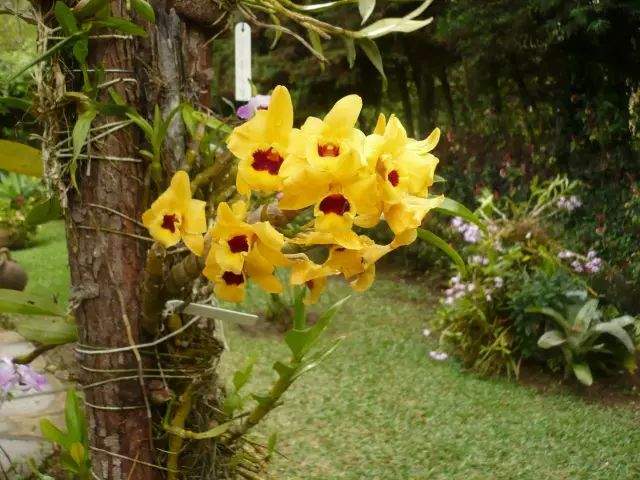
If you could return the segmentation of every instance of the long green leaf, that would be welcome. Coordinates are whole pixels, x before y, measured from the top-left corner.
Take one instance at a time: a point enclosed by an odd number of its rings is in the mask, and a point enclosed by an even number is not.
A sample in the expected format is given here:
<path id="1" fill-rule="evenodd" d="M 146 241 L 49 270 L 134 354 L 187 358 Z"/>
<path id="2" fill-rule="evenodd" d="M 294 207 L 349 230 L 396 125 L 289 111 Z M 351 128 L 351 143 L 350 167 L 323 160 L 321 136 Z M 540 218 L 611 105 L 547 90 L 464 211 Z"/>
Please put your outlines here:
<path id="1" fill-rule="evenodd" d="M 626 330 L 617 324 L 612 321 L 610 322 L 604 322 L 597 325 L 593 329 L 600 333 L 605 333 L 611 335 L 619 340 L 625 347 L 630 353 L 635 353 L 635 348 L 634 343 L 631 337 Z"/>
<path id="2" fill-rule="evenodd" d="M 35 294 L 6 289 L 0 289 L 0 313 L 15 313 L 29 315 L 40 315 L 65 317 L 66 313 L 61 306 L 53 302 L 48 298 Z"/>
<path id="3" fill-rule="evenodd" d="M 155 13 L 153 7 L 145 0 L 131 0 L 131 4 L 133 8 L 138 14 L 151 23 L 155 23 Z"/>
<path id="4" fill-rule="evenodd" d="M 387 84 L 387 78 L 384 70 L 382 58 L 379 50 L 375 42 L 369 38 L 358 38 L 356 42 L 359 47 L 363 50 L 367 57 L 378 71 L 382 77 L 383 83 L 383 90 L 386 90 Z"/>
<path id="5" fill-rule="evenodd" d="M 315 344 L 318 340 L 320 336 L 330 324 L 333 318 L 337 312 L 350 297 L 347 297 L 337 302 L 324 312 L 313 326 L 304 330 L 294 329 L 288 332 L 285 336 L 285 342 L 289 347 L 293 355 L 296 360 L 301 360 L 304 356 Z"/>
<path id="6" fill-rule="evenodd" d="M 68 449 L 72 442 L 71 442 L 66 433 L 61 430 L 56 426 L 49 420 L 43 417 L 40 421 L 40 429 L 43 437 L 50 442 L 61 446 Z"/>
<path id="7" fill-rule="evenodd" d="M 41 177 L 43 172 L 43 168 L 41 152 L 33 147 L 16 142 L 5 140 L 0 140 L 0 169 L 31 176 L 37 177 Z"/>
<path id="8" fill-rule="evenodd" d="M 464 261 L 454 248 L 452 247 L 445 241 L 430 231 L 422 229 L 417 230 L 418 237 L 441 250 L 451 258 L 451 259 L 456 265 L 459 271 L 464 275 L 466 275 L 466 266 Z"/>
<path id="9" fill-rule="evenodd" d="M 356 51 L 355 44 L 353 39 L 349 37 L 343 37 L 344 42 L 347 55 L 347 59 L 349 67 L 353 68 L 356 58 Z"/>
<path id="10" fill-rule="evenodd" d="M 70 389 L 67 393 L 65 408 L 65 420 L 68 432 L 68 437 L 72 443 L 82 443 L 86 435 L 84 417 L 84 412 L 77 395 L 74 389 Z"/>
<path id="11" fill-rule="evenodd" d="M 545 315 L 551 318 L 557 322 L 559 326 L 561 326 L 566 333 L 570 331 L 571 327 L 568 322 L 564 317 L 564 316 L 557 311 L 551 308 L 545 307 L 531 307 L 526 309 L 526 313 L 532 313 Z"/>
<path id="12" fill-rule="evenodd" d="M 62 1 L 56 1 L 54 8 L 54 14 L 66 37 L 75 33 L 79 30 L 76 18 L 70 8 Z"/>
<path id="13" fill-rule="evenodd" d="M 364 24 L 368 19 L 373 12 L 376 4 L 376 0 L 358 0 L 358 6 L 359 12 L 362 18 L 362 24 Z"/>
<path id="14" fill-rule="evenodd" d="M 432 22 L 433 18 L 431 17 L 424 20 L 414 20 L 403 18 L 386 18 L 379 20 L 368 26 L 356 32 L 357 36 L 362 38 L 375 39 L 391 33 L 409 33 L 415 31 L 424 27 Z"/>
<path id="15" fill-rule="evenodd" d="M 442 203 L 435 210 L 451 216 L 457 216 L 477 225 L 479 227 L 486 232 L 486 226 L 484 222 L 466 207 L 460 203 L 450 198 L 445 197 Z"/>
<path id="16" fill-rule="evenodd" d="M 589 365 L 584 363 L 574 363 L 572 365 L 573 371 L 577 379 L 583 384 L 590 387 L 593 383 L 593 377 Z"/>
<path id="17" fill-rule="evenodd" d="M 81 36 L 85 35 L 85 31 L 79 31 L 59 42 L 44 53 L 23 67 L 16 73 L 11 76 L 6 82 L 9 83 L 11 82 L 35 65 L 47 59 L 59 50 L 68 44 L 75 42 Z"/>
<path id="18" fill-rule="evenodd" d="M 74 162 L 81 152 L 83 146 L 87 139 L 91 124 L 95 118 L 98 112 L 93 108 L 89 108 L 79 115 L 72 131 L 73 151 L 73 156 L 71 161 Z"/>
<path id="19" fill-rule="evenodd" d="M 566 338 L 563 333 L 558 330 L 551 330 L 544 333 L 539 339 L 537 343 L 539 347 L 545 349 L 549 349 L 562 344 L 566 343 Z"/>
<path id="20" fill-rule="evenodd" d="M 73 11 L 76 17 L 81 20 L 86 19 L 90 17 L 96 16 L 99 12 L 105 9 L 108 5 L 108 0 L 81 0 L 73 7 Z"/>
<path id="21" fill-rule="evenodd" d="M 106 27 L 123 33 L 143 37 L 148 35 L 144 29 L 144 28 L 126 19 L 117 17 L 107 17 L 102 19 L 94 21 L 93 23 L 95 26 Z"/>

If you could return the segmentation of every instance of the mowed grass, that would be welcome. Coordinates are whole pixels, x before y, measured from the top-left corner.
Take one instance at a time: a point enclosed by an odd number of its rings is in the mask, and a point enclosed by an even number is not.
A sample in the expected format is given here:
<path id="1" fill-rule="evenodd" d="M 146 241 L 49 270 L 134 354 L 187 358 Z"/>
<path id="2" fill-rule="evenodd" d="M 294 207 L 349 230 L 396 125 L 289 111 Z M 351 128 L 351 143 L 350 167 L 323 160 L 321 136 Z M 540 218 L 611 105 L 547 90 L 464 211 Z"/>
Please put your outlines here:
<path id="1" fill-rule="evenodd" d="M 284 397 L 285 404 L 274 411 L 257 433 L 265 436 L 276 430 L 280 435 L 278 449 L 285 457 L 277 456 L 273 469 L 278 478 L 313 480 L 350 479 L 382 480 L 597 479 L 640 479 L 640 416 L 636 409 L 588 404 L 571 394 L 544 394 L 509 381 L 482 379 L 462 371 L 455 361 L 433 362 L 426 353 L 436 346 L 421 336 L 435 301 L 427 280 L 407 282 L 389 273 L 380 276 L 370 291 L 352 296 L 335 321 L 324 342 L 340 336 L 346 336 L 339 349 L 320 366 L 302 377 Z M 58 293 L 62 299 L 67 298 L 68 275 L 62 224 L 45 225 L 34 248 L 15 253 L 31 275 L 30 289 Z M 224 328 L 231 350 L 223 361 L 227 371 L 240 367 L 247 356 L 256 355 L 258 362 L 248 391 L 260 393 L 273 378 L 272 361 L 288 357 L 282 340 L 273 335 L 251 336 L 228 324 Z M 332 284 L 324 304 L 351 293 L 343 283 Z M 245 305 L 254 309 L 262 302 L 255 300 Z"/>

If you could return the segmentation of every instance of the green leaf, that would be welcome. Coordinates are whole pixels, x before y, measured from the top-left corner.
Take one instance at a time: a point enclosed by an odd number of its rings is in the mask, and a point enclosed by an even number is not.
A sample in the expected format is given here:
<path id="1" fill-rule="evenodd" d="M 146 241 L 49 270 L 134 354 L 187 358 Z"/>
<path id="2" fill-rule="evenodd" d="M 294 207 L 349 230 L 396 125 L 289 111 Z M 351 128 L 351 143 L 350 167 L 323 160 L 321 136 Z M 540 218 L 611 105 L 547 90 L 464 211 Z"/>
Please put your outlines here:
<path id="1" fill-rule="evenodd" d="M 565 332 L 569 332 L 571 329 L 571 327 L 566 319 L 557 311 L 551 308 L 545 307 L 531 307 L 526 309 L 526 313 L 532 313 L 545 315 L 551 318 L 557 322 L 561 326 Z"/>
<path id="2" fill-rule="evenodd" d="M 376 4 L 376 0 L 358 0 L 358 6 L 359 12 L 362 18 L 362 24 L 364 24 L 373 12 Z"/>
<path id="3" fill-rule="evenodd" d="M 74 6 L 73 11 L 77 19 L 86 19 L 90 17 L 96 16 L 101 10 L 105 9 L 108 5 L 108 0 L 81 0 Z"/>
<path id="4" fill-rule="evenodd" d="M 10 109 L 20 110 L 28 113 L 32 106 L 32 101 L 27 99 L 22 98 L 5 96 L 6 97 L 0 97 L 0 106 L 5 108 Z"/>
<path id="5" fill-rule="evenodd" d="M 246 384 L 250 378 L 253 371 L 253 368 L 256 361 L 256 357 L 250 357 L 243 368 L 235 372 L 233 377 L 233 381 L 234 387 L 236 391 L 240 391 Z"/>
<path id="6" fill-rule="evenodd" d="M 117 31 L 127 34 L 146 37 L 147 34 L 144 28 L 126 19 L 117 17 L 106 17 L 106 18 L 94 21 L 93 23 L 97 26 L 110 28 Z"/>
<path id="7" fill-rule="evenodd" d="M 85 32 L 79 31 L 59 42 L 44 53 L 39 57 L 33 60 L 23 67 L 16 73 L 11 76 L 6 82 L 9 83 L 11 82 L 35 65 L 47 59 L 59 50 L 68 44 L 73 42 L 81 36 L 85 35 Z"/>
<path id="8" fill-rule="evenodd" d="M 275 28 L 273 29 L 274 33 L 274 37 L 272 42 L 269 49 L 273 50 L 277 45 L 282 35 L 282 29 L 280 28 Z M 277 15 L 270 13 L 269 15 L 271 20 L 275 26 L 280 27 L 281 27 L 281 22 Z"/>
<path id="9" fill-rule="evenodd" d="M 83 443 L 87 435 L 83 409 L 82 408 L 76 392 L 72 387 L 67 393 L 65 408 L 65 420 L 68 433 L 68 437 L 72 443 Z"/>
<path id="10" fill-rule="evenodd" d="M 433 17 L 423 20 L 414 20 L 403 18 L 386 18 L 379 20 L 368 26 L 356 32 L 356 35 L 361 38 L 375 39 L 391 33 L 409 33 L 420 29 L 429 24 L 433 21 Z"/>
<path id="11" fill-rule="evenodd" d="M 318 55 L 318 58 L 324 58 L 324 52 L 323 48 L 319 34 L 315 30 L 307 29 L 308 36 L 310 41 L 311 45 Z M 325 66 L 324 65 L 324 61 L 320 62 L 321 71 L 324 71 Z"/>
<path id="12" fill-rule="evenodd" d="M 545 349 L 549 349 L 562 344 L 566 342 L 566 338 L 563 333 L 558 330 L 551 330 L 544 333 L 539 339 L 537 343 L 539 347 Z"/>
<path id="13" fill-rule="evenodd" d="M 285 336 L 285 341 L 289 347 L 295 360 L 301 360 L 304 356 L 315 344 L 318 340 L 320 336 L 330 324 L 334 316 L 341 307 L 350 297 L 346 297 L 337 302 L 322 314 L 314 326 L 303 330 L 294 329 L 288 332 Z"/>
<path id="14" fill-rule="evenodd" d="M 125 115 L 136 124 L 144 133 L 147 140 L 150 141 L 153 139 L 154 133 L 153 128 L 149 122 L 136 112 L 130 112 Z"/>
<path id="15" fill-rule="evenodd" d="M 60 345 L 70 343 L 76 341 L 78 337 L 76 325 L 63 319 L 54 319 L 38 317 L 28 317 L 14 320 L 16 327 L 16 331 L 27 340 L 40 343 L 44 345 Z"/>
<path id="16" fill-rule="evenodd" d="M 54 7 L 54 14 L 65 35 L 65 36 L 69 36 L 79 31 L 77 21 L 72 11 L 65 3 L 61 1 L 57 1 Z"/>
<path id="17" fill-rule="evenodd" d="M 304 365 L 299 368 L 292 377 L 292 382 L 298 378 L 305 373 L 306 373 L 316 367 L 329 356 L 333 353 L 346 337 L 340 337 L 325 350 L 313 355 L 306 361 Z"/>
<path id="18" fill-rule="evenodd" d="M 49 298 L 30 293 L 6 289 L 0 289 L 0 313 L 15 313 L 27 315 L 44 315 L 51 316 L 66 317 L 66 313 L 61 306 L 51 301 Z"/>
<path id="19" fill-rule="evenodd" d="M 75 59 L 81 64 L 85 63 L 88 55 L 89 49 L 88 43 L 88 39 L 86 36 L 77 40 L 73 46 L 72 51 Z"/>
<path id="20" fill-rule="evenodd" d="M 61 446 L 68 450 L 71 443 L 68 438 L 66 433 L 61 430 L 56 426 L 48 419 L 42 418 L 40 421 L 40 429 L 42 434 L 44 438 L 50 442 Z"/>
<path id="21" fill-rule="evenodd" d="M 599 324 L 594 327 L 594 330 L 600 333 L 605 333 L 610 335 L 618 339 L 625 347 L 630 353 L 635 353 L 635 348 L 634 343 L 631 337 L 626 330 L 618 324 L 613 321 L 599 323 Z"/>
<path id="22" fill-rule="evenodd" d="M 466 266 L 464 261 L 454 248 L 441 238 L 430 231 L 419 228 L 417 232 L 418 237 L 439 249 L 449 256 L 456 265 L 459 271 L 464 275 L 466 275 Z"/>
<path id="23" fill-rule="evenodd" d="M 80 466 L 84 463 L 85 459 L 86 452 L 84 446 L 78 442 L 74 442 L 69 449 L 69 453 L 71 457 L 76 463 L 76 464 Z"/>
<path id="24" fill-rule="evenodd" d="M 26 215 L 26 223 L 33 225 L 40 225 L 60 218 L 62 214 L 62 210 L 60 205 L 59 198 L 56 194 L 33 206 Z"/>
<path id="25" fill-rule="evenodd" d="M 285 364 L 281 361 L 276 361 L 273 365 L 273 369 L 277 372 L 280 377 L 285 378 L 292 376 L 295 370 L 294 368 L 289 365 Z"/>
<path id="26" fill-rule="evenodd" d="M 584 304 L 577 313 L 575 318 L 574 325 L 580 329 L 580 331 L 587 331 L 590 326 L 592 321 L 599 319 L 598 300 L 594 299 L 591 299 Z"/>
<path id="27" fill-rule="evenodd" d="M 486 226 L 483 221 L 466 207 L 460 203 L 450 198 L 444 198 L 444 199 L 440 206 L 436 208 L 437 211 L 452 216 L 457 216 L 477 225 L 479 227 L 486 232 Z"/>
<path id="28" fill-rule="evenodd" d="M 75 162 L 81 151 L 87 139 L 91 126 L 91 124 L 97 115 L 97 111 L 93 108 L 89 108 L 79 115 L 72 131 L 73 153 L 72 162 Z"/>
<path id="29" fill-rule="evenodd" d="M 343 40 L 345 44 L 346 51 L 348 64 L 350 68 L 353 68 L 356 58 L 356 51 L 355 44 L 353 39 L 345 36 Z"/>
<path id="30" fill-rule="evenodd" d="M 41 152 L 33 147 L 16 142 L 5 140 L 0 140 L 0 169 L 21 174 L 37 177 L 41 177 L 43 173 L 43 168 Z"/>
<path id="31" fill-rule="evenodd" d="M 584 363 L 574 363 L 572 365 L 573 371 L 577 379 L 583 384 L 590 387 L 593 383 L 593 379 L 590 367 Z"/>
<path id="32" fill-rule="evenodd" d="M 387 78 L 385 74 L 381 55 L 379 50 L 375 42 L 368 38 L 358 38 L 357 41 L 357 45 L 363 50 L 367 57 L 378 71 L 382 77 L 383 83 L 383 90 L 386 90 L 387 84 Z"/>
<path id="33" fill-rule="evenodd" d="M 155 13 L 153 7 L 145 0 L 131 0 L 131 4 L 133 8 L 138 14 L 151 23 L 155 23 Z"/>

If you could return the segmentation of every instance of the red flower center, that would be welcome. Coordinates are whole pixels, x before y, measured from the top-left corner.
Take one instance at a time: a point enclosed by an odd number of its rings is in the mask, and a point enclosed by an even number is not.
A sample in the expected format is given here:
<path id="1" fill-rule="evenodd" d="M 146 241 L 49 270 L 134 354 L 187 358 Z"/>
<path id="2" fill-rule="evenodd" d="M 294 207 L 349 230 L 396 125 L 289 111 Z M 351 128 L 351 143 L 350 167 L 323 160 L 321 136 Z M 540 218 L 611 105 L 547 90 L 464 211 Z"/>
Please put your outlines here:
<path id="1" fill-rule="evenodd" d="M 232 253 L 247 252 L 249 248 L 248 240 L 246 235 L 239 235 L 235 236 L 228 240 L 228 245 Z"/>
<path id="2" fill-rule="evenodd" d="M 333 213 L 341 216 L 350 210 L 350 205 L 347 199 L 343 195 L 339 194 L 333 194 L 324 198 L 320 203 L 319 208 L 322 212 L 326 214 Z"/>
<path id="3" fill-rule="evenodd" d="M 253 160 L 252 167 L 257 171 L 266 171 L 272 175 L 277 175 L 284 160 L 282 156 L 271 147 L 266 150 L 258 150 L 253 153 Z"/>
<path id="4" fill-rule="evenodd" d="M 222 278 L 224 282 L 228 285 L 236 285 L 236 286 L 240 285 L 244 283 L 244 278 L 242 274 L 237 274 L 231 271 L 226 271 L 222 274 Z"/>
<path id="5" fill-rule="evenodd" d="M 325 144 L 318 144 L 317 148 L 318 154 L 322 157 L 335 157 L 339 156 L 340 152 L 339 146 L 332 143 Z"/>
<path id="6" fill-rule="evenodd" d="M 178 218 L 177 215 L 173 214 L 164 214 L 162 222 L 161 227 L 168 230 L 172 233 L 175 233 L 176 229 L 176 223 L 178 222 Z"/>
<path id="7" fill-rule="evenodd" d="M 313 280 L 309 280 L 305 282 L 305 283 L 309 290 L 312 290 L 314 286 L 314 282 Z"/>
<path id="8" fill-rule="evenodd" d="M 393 170 L 388 173 L 387 177 L 392 186 L 395 187 L 399 184 L 399 174 L 397 170 Z"/>

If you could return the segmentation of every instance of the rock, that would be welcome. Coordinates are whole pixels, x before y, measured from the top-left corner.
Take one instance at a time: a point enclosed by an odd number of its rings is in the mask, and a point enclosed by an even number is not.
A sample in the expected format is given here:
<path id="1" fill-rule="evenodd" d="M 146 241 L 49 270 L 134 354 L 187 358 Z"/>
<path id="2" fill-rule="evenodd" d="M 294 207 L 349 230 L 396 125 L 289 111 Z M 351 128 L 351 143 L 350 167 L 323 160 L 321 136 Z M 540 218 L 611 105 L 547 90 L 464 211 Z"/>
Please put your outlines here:
<path id="1" fill-rule="evenodd" d="M 16 262 L 12 260 L 8 249 L 4 248 L 0 248 L 0 288 L 16 290 L 22 291 L 26 287 L 28 279 L 27 275 L 23 268 Z"/>

